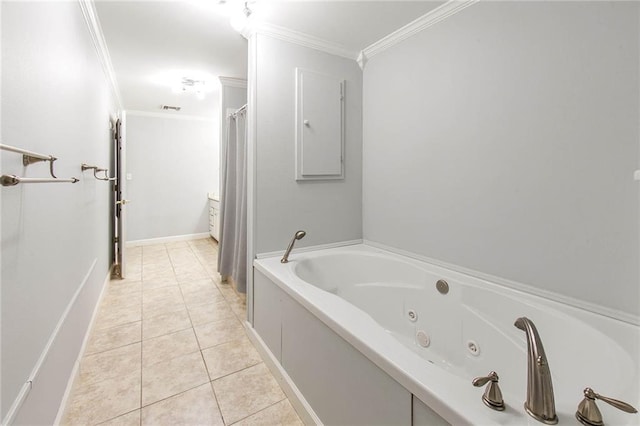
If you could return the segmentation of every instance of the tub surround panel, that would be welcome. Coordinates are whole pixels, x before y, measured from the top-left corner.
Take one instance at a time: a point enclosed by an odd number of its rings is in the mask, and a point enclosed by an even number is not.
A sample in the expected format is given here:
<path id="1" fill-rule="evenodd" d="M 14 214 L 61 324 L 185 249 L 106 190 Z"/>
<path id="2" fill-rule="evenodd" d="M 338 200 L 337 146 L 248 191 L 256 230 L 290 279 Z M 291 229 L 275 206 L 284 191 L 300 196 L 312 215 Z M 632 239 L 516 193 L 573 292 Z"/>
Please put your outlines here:
<path id="1" fill-rule="evenodd" d="M 56 414 L 110 264 L 110 184 L 96 180 L 89 172 L 81 173 L 80 166 L 84 162 L 108 167 L 111 163 L 111 133 L 108 122 L 118 113 L 115 102 L 78 2 L 3 2 L 1 6 L 2 58 L 2 143 L 58 157 L 55 170 L 60 177 L 78 177 L 80 181 L 74 184 L 26 184 L 2 188 L 1 275 L 2 350 L 0 419 L 4 422 L 21 389 L 29 389 L 28 380 L 34 381 L 21 408 L 14 412 L 16 423 L 53 424 Z M 2 151 L 1 156 L 1 173 L 43 178 L 49 176 L 48 163 L 39 163 L 24 167 L 20 155 Z M 75 296 L 82 284 L 82 291 Z"/>
<path id="2" fill-rule="evenodd" d="M 362 73 L 355 61 L 336 56 L 257 33 L 253 36 L 257 49 L 256 101 L 255 106 L 257 115 L 255 144 L 256 196 L 256 216 L 255 253 L 271 252 L 284 249 L 294 232 L 301 228 L 307 231 L 307 236 L 296 244 L 300 247 L 362 238 L 362 203 L 361 199 L 362 163 Z M 295 88 L 296 68 L 302 68 L 338 77 L 345 80 L 345 176 L 344 180 L 306 182 L 296 182 L 295 177 Z"/>
<path id="3" fill-rule="evenodd" d="M 281 349 L 282 331 L 281 327 L 282 321 L 282 312 L 280 308 L 285 295 L 280 289 L 275 286 L 260 272 L 256 270 L 254 273 L 254 321 L 253 325 L 256 331 L 270 351 L 280 364 L 282 362 L 281 353 Z"/>
<path id="4" fill-rule="evenodd" d="M 439 416 L 431 409 L 416 397 L 412 395 L 412 426 L 446 426 L 450 424 Z"/>
<path id="5" fill-rule="evenodd" d="M 479 2 L 371 58 L 364 71 L 364 124 L 363 215 L 364 239 L 584 301 L 637 317 L 640 313 L 639 294 L 640 270 L 638 188 L 632 174 L 638 167 L 639 113 L 639 4 L 632 2 Z"/>
<path id="6" fill-rule="evenodd" d="M 269 312 L 264 315 L 255 312 L 255 329 L 266 345 L 321 421 L 328 425 L 346 424 L 353 425 L 411 425 L 411 394 L 399 384 L 288 295 L 257 269 L 255 275 L 256 307 L 271 301 Z"/>

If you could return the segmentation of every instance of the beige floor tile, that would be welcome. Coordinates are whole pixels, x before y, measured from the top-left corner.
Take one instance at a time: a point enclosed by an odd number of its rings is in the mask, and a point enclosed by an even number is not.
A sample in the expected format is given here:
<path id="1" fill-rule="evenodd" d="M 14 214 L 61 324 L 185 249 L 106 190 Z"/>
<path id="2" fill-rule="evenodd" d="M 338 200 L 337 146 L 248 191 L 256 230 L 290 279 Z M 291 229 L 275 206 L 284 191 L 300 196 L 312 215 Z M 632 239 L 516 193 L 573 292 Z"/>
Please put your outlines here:
<path id="1" fill-rule="evenodd" d="M 210 384 L 208 383 L 203 385 L 145 407 L 142 410 L 142 425 L 158 426 L 163 425 L 224 425 L 221 415 Z"/>
<path id="2" fill-rule="evenodd" d="M 101 330 L 96 330 L 92 332 L 84 355 L 88 355 L 124 346 L 141 341 L 141 321 L 138 321 Z"/>
<path id="3" fill-rule="evenodd" d="M 100 330 L 126 324 L 142 320 L 142 307 L 139 303 L 135 305 L 127 306 L 101 306 L 96 319 L 95 330 Z"/>
<path id="4" fill-rule="evenodd" d="M 171 304 L 183 302 L 182 294 L 181 290 L 179 286 L 167 286 L 163 287 L 143 290 L 142 294 L 143 300 L 143 305 L 152 302 L 166 302 L 169 304 Z"/>
<path id="5" fill-rule="evenodd" d="M 165 254 L 167 250 L 164 244 L 158 244 L 154 245 L 150 245 L 142 246 L 142 252 L 143 256 L 159 252 L 165 252 Z"/>
<path id="6" fill-rule="evenodd" d="M 277 382 L 263 362 L 257 365 L 213 381 L 213 387 L 222 414 L 226 424 L 231 424 L 260 411 L 286 398 Z"/>
<path id="7" fill-rule="evenodd" d="M 209 277 L 205 269 L 200 266 L 196 268 L 175 268 L 175 275 L 179 282 L 183 282 L 193 280 L 201 279 L 205 279 Z"/>
<path id="8" fill-rule="evenodd" d="M 261 363 L 262 359 L 247 337 L 239 339 L 235 340 L 203 350 L 202 353 L 211 381 L 216 379 L 252 366 Z"/>
<path id="9" fill-rule="evenodd" d="M 240 321 L 246 321 L 247 317 L 247 310 L 246 305 L 243 301 L 237 300 L 236 301 L 230 302 L 229 305 L 231 309 L 236 315 Z"/>
<path id="10" fill-rule="evenodd" d="M 211 286 L 194 290 L 190 288 L 186 288 L 181 285 L 181 287 L 183 290 L 183 295 L 185 303 L 189 306 L 196 306 L 200 304 L 208 304 L 212 303 L 221 302 L 225 300 L 221 293 L 215 287 L 212 281 L 209 278 L 207 281 L 211 282 Z"/>
<path id="11" fill-rule="evenodd" d="M 101 302 L 101 307 L 106 309 L 110 309 L 113 307 L 119 308 L 121 307 L 139 305 L 142 303 L 142 296 L 141 292 L 135 290 L 131 291 L 124 291 L 120 290 L 118 291 L 108 291 L 105 293 Z"/>
<path id="12" fill-rule="evenodd" d="M 180 287 L 183 293 L 190 293 L 199 291 L 204 290 L 217 290 L 217 289 L 214 283 L 211 279 L 207 277 L 208 278 L 194 280 L 192 281 L 180 282 Z"/>
<path id="13" fill-rule="evenodd" d="M 200 352 L 185 355 L 165 361 L 143 367 L 142 372 L 142 405 L 145 406 L 177 394 L 206 383 L 209 381 L 205 366 Z"/>
<path id="14" fill-rule="evenodd" d="M 186 305 L 182 302 L 170 304 L 171 303 L 156 302 L 154 303 L 150 303 L 143 306 L 142 315 L 143 321 L 145 321 L 155 317 L 166 315 L 174 313 L 183 313 L 186 309 Z"/>
<path id="15" fill-rule="evenodd" d="M 300 419 L 289 401 L 285 399 L 234 424 L 234 426 L 304 426 L 304 423 Z"/>
<path id="16" fill-rule="evenodd" d="M 167 277 L 174 277 L 174 271 L 172 267 L 165 267 L 161 268 L 144 268 L 142 274 L 142 280 L 150 280 L 161 279 Z"/>
<path id="17" fill-rule="evenodd" d="M 99 426 L 140 426 L 141 413 L 140 409 L 136 410 L 99 424 Z"/>
<path id="18" fill-rule="evenodd" d="M 79 369 L 78 382 L 79 386 L 83 386 L 113 377 L 124 376 L 128 374 L 136 373 L 140 374 L 141 364 L 141 343 L 135 343 L 130 345 L 86 356 L 81 360 Z"/>
<path id="19" fill-rule="evenodd" d="M 184 248 L 188 248 L 188 241 L 175 241 L 173 242 L 165 243 L 165 245 L 167 249 Z"/>
<path id="20" fill-rule="evenodd" d="M 182 304 L 178 310 L 164 314 L 147 318 L 145 318 L 142 324 L 142 336 L 143 340 L 167 334 L 186 329 L 191 327 L 190 319 L 186 307 Z"/>
<path id="21" fill-rule="evenodd" d="M 136 281 L 115 279 L 110 281 L 106 291 L 105 296 L 110 295 L 119 296 L 137 294 L 141 294 L 142 287 L 142 283 L 140 279 Z"/>
<path id="22" fill-rule="evenodd" d="M 118 279 L 118 281 L 125 283 L 130 282 L 138 282 L 142 280 L 142 271 L 140 270 L 128 271 L 127 269 L 126 276 L 126 277 L 122 279 Z"/>
<path id="23" fill-rule="evenodd" d="M 170 286 L 177 286 L 178 282 L 173 273 L 164 277 L 160 277 L 152 279 L 144 280 L 142 284 L 143 286 L 143 290 L 148 290 L 153 289 Z"/>
<path id="24" fill-rule="evenodd" d="M 235 319 L 230 319 L 229 318 L 209 323 L 198 325 L 194 327 L 200 348 L 205 349 L 213 346 L 231 341 L 236 339 L 240 336 L 245 336 L 243 326 Z"/>
<path id="25" fill-rule="evenodd" d="M 150 266 L 154 264 L 163 263 L 170 263 L 168 252 L 164 251 L 159 251 L 149 254 L 143 255 L 142 260 L 142 264 L 143 268 Z"/>
<path id="26" fill-rule="evenodd" d="M 187 304 L 188 309 L 191 321 L 194 326 L 225 319 L 234 318 L 234 312 L 228 306 L 227 302 L 223 300 L 215 303 L 203 304 L 196 304 L 195 306 Z"/>
<path id="27" fill-rule="evenodd" d="M 62 425 L 83 425 L 96 424 L 111 419 L 140 408 L 140 396 L 141 384 L 139 372 L 125 376 L 108 379 L 85 386 L 75 386 L 62 421 Z"/>
<path id="28" fill-rule="evenodd" d="M 155 363 L 169 360 L 173 358 L 191 353 L 198 352 L 199 347 L 192 327 L 184 330 L 150 339 L 143 341 L 142 346 L 142 363 L 144 367 Z"/>
<path id="29" fill-rule="evenodd" d="M 187 293 L 183 293 L 184 303 L 189 307 L 201 305 L 208 305 L 213 303 L 224 302 L 224 298 L 216 288 L 209 288 Z"/>

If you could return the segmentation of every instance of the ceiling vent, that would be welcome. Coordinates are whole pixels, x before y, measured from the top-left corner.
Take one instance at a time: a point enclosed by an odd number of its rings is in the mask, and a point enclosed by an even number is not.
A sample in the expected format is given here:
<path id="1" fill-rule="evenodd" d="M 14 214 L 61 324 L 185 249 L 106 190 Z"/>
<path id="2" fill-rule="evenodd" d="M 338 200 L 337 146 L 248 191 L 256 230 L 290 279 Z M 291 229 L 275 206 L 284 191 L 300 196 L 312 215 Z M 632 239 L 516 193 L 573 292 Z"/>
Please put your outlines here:
<path id="1" fill-rule="evenodd" d="M 163 110 L 172 110 L 176 111 L 176 112 L 181 110 L 181 108 L 182 107 L 178 106 L 162 105 L 161 108 Z"/>

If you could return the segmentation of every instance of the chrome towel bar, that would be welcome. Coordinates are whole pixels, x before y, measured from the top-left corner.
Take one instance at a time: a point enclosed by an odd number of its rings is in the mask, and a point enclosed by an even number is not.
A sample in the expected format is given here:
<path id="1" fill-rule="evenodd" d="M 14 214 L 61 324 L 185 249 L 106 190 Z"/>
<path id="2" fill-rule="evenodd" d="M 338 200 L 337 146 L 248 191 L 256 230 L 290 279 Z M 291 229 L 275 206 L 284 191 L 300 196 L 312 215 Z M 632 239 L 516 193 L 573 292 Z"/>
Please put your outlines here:
<path id="1" fill-rule="evenodd" d="M 3 186 L 14 186 L 20 183 L 75 183 L 79 181 L 74 177 L 67 179 L 58 179 L 54 172 L 54 162 L 58 159 L 51 155 L 45 155 L 26 150 L 8 145 L 0 144 L 0 149 L 3 150 L 16 153 L 23 155 L 23 165 L 27 166 L 31 164 L 44 161 L 50 162 L 49 169 L 52 178 L 33 178 L 19 177 L 15 175 L 2 175 L 0 178 L 0 184 Z"/>
<path id="2" fill-rule="evenodd" d="M 79 179 L 73 177 L 68 179 L 50 178 L 35 178 L 19 177 L 15 175 L 2 175 L 0 178 L 0 184 L 3 186 L 14 186 L 20 183 L 75 183 L 79 181 Z"/>

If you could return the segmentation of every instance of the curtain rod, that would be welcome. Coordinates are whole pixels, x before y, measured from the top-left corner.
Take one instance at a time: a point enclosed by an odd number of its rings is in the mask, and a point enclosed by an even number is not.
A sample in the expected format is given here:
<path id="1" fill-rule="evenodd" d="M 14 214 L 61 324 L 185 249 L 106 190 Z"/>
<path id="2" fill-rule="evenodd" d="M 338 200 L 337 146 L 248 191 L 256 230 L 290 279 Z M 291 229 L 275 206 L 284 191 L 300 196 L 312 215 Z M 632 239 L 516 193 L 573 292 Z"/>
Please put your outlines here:
<path id="1" fill-rule="evenodd" d="M 234 112 L 229 114 L 229 117 L 231 117 L 235 118 L 237 115 L 238 114 L 246 110 L 247 106 L 247 104 L 245 104 L 239 108 Z"/>

